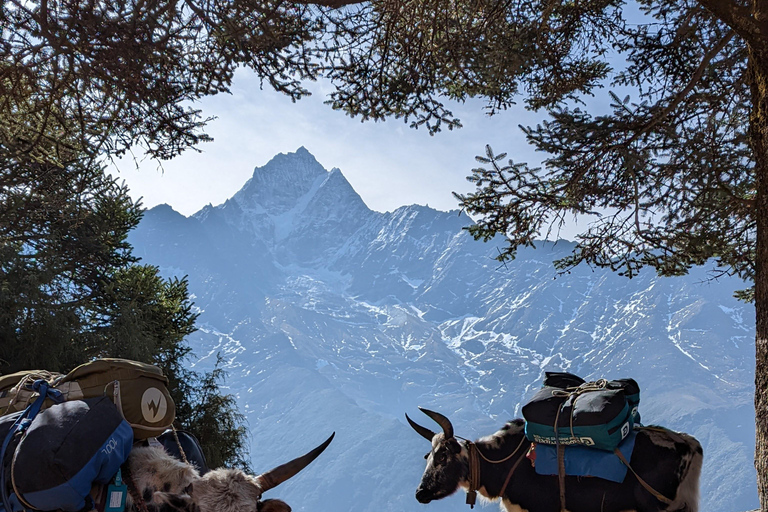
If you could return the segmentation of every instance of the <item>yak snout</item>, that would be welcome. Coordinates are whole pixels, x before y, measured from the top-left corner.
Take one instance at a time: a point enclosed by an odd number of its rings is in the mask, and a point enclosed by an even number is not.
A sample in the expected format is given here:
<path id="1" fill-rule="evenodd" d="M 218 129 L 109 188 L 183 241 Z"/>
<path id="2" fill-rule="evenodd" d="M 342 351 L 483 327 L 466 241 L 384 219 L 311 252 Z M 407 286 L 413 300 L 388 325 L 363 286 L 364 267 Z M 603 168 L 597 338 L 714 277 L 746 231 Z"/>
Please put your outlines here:
<path id="1" fill-rule="evenodd" d="M 418 502 L 424 504 L 430 503 L 433 498 L 433 493 L 430 491 L 421 487 L 416 490 L 415 496 Z"/>

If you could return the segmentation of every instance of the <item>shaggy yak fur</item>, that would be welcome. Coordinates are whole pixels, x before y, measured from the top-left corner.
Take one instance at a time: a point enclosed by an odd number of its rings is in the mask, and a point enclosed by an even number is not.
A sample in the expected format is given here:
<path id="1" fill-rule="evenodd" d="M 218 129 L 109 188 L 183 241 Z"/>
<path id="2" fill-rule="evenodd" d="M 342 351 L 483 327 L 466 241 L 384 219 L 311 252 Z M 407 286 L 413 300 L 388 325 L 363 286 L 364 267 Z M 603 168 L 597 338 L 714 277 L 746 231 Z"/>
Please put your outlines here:
<path id="1" fill-rule="evenodd" d="M 281 500 L 261 500 L 262 488 L 258 479 L 237 469 L 217 469 L 200 476 L 196 468 L 190 464 L 178 460 L 166 453 L 162 447 L 134 447 L 128 459 L 130 473 L 137 490 L 145 502 L 149 512 L 290 512 L 291 508 Z M 138 507 L 129 496 L 127 505 L 133 512 L 137 511 Z"/>

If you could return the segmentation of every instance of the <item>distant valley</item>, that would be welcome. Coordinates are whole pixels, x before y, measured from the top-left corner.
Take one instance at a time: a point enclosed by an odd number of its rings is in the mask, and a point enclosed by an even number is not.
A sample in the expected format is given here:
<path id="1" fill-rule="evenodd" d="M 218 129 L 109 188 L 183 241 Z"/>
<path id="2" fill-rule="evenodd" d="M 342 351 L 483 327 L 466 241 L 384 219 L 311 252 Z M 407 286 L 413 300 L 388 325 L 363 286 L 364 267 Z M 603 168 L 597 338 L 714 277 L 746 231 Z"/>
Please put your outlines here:
<path id="1" fill-rule="evenodd" d="M 731 297 L 746 285 L 733 279 L 712 280 L 707 268 L 695 268 L 687 277 L 659 278 L 649 270 L 630 281 L 606 270 L 581 267 L 559 276 L 551 262 L 572 251 L 572 242 L 543 242 L 520 251 L 517 258 L 504 266 L 493 259 L 498 246 L 475 241 L 463 230 L 472 220 L 456 211 L 442 212 L 414 204 L 384 214 L 370 210 L 337 168 L 327 172 L 304 147 L 293 153 L 281 154 L 255 170 L 252 178 L 230 200 L 186 218 L 165 205 L 151 209 L 129 239 L 144 262 L 159 266 L 165 276 L 187 276 L 201 318 L 190 342 L 202 368 L 209 368 L 221 353 L 229 370 L 228 384 L 249 420 L 254 468 L 267 469 L 316 445 L 336 430 L 336 438 L 326 452 L 305 471 L 266 496 L 287 500 L 295 511 L 329 512 L 430 511 L 465 510 L 463 494 L 424 507 L 413 499 L 429 445 L 405 423 L 404 413 L 430 424 L 416 409 L 420 404 L 450 416 L 459 434 L 470 439 L 492 433 L 507 420 L 520 415 L 520 407 L 540 385 L 544 370 L 568 370 L 586 377 L 634 377 L 642 387 L 640 409 L 643 421 L 693 433 L 703 444 L 705 455 L 701 510 L 729 512 L 757 508 L 754 465 L 754 308 Z"/>

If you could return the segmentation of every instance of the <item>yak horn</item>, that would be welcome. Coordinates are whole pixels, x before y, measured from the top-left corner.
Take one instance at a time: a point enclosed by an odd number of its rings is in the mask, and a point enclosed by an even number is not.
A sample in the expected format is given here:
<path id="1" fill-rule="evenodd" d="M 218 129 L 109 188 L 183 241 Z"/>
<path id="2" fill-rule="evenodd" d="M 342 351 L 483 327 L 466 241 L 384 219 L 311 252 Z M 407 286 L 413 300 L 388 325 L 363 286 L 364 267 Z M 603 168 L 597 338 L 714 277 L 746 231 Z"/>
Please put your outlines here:
<path id="1" fill-rule="evenodd" d="M 429 429 L 418 424 L 413 421 L 406 413 L 405 415 L 408 422 L 413 429 L 423 437 L 431 442 L 435 435 L 435 433 Z"/>
<path id="2" fill-rule="evenodd" d="M 256 477 L 255 477 L 261 489 L 262 493 L 273 488 L 294 476 L 308 465 L 324 451 L 333 439 L 335 435 L 335 431 L 325 442 L 306 454 L 291 461 L 274 468 Z"/>
<path id="3" fill-rule="evenodd" d="M 453 427 L 449 419 L 443 415 L 439 413 L 420 407 L 419 408 L 420 410 L 431 418 L 435 421 L 442 427 L 444 434 L 445 439 L 449 439 L 454 437 L 454 432 Z"/>

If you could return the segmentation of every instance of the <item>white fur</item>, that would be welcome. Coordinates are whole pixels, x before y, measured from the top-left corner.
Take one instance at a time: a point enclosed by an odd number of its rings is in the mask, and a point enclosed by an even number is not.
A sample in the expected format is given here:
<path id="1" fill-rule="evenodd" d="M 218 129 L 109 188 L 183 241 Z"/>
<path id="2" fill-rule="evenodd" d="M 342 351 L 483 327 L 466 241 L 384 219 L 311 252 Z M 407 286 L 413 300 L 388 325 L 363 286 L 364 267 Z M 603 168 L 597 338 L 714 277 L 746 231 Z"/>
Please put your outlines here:
<path id="1" fill-rule="evenodd" d="M 527 509 L 523 509 L 522 507 L 517 504 L 514 504 L 505 498 L 505 499 L 502 500 L 502 508 L 508 512 L 528 512 Z"/>
<path id="2" fill-rule="evenodd" d="M 139 494 L 143 497 L 146 489 L 151 489 L 153 498 L 151 503 L 159 505 L 165 501 L 162 496 L 155 496 L 159 492 L 166 492 L 170 494 L 183 494 L 189 485 L 200 479 L 198 471 L 192 466 L 176 459 L 166 453 L 162 447 L 136 447 L 131 451 L 128 461 L 131 476 Z"/>
<path id="3" fill-rule="evenodd" d="M 191 512 L 291 512 L 290 506 L 280 500 L 267 500 L 261 501 L 262 489 L 256 478 L 236 469 L 219 469 L 211 471 L 201 477 L 198 472 L 192 465 L 179 461 L 165 452 L 162 447 L 137 447 L 132 450 L 128 460 L 131 476 L 140 495 L 144 497 L 148 489 L 152 492 L 152 500 L 146 504 L 158 507 L 172 502 L 186 504 L 185 510 Z M 129 500 L 127 505 L 131 505 L 133 501 Z"/>

